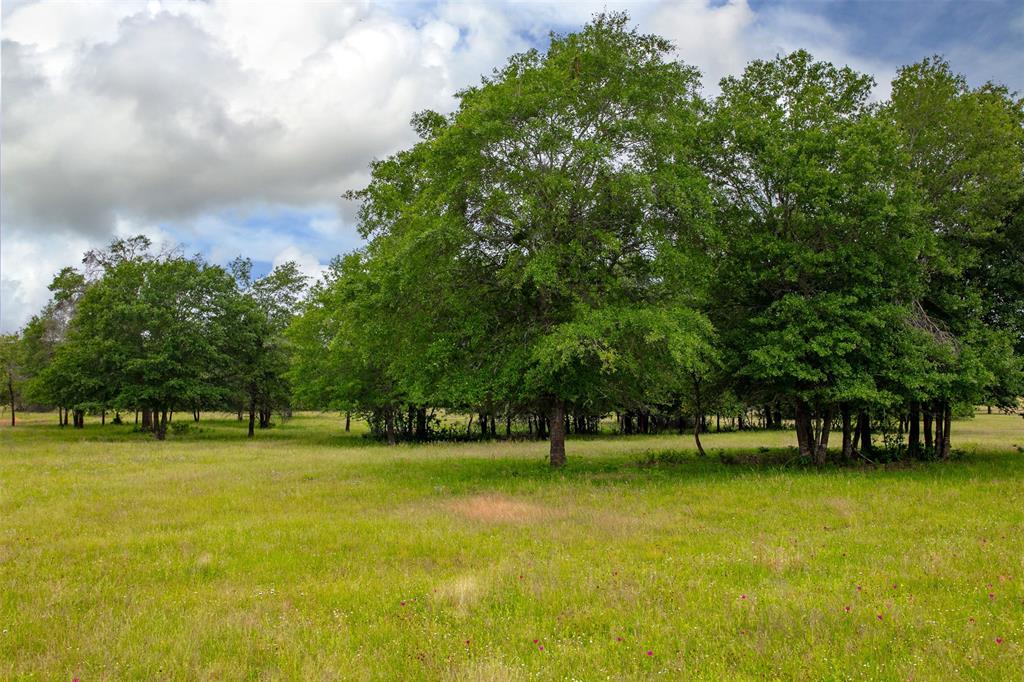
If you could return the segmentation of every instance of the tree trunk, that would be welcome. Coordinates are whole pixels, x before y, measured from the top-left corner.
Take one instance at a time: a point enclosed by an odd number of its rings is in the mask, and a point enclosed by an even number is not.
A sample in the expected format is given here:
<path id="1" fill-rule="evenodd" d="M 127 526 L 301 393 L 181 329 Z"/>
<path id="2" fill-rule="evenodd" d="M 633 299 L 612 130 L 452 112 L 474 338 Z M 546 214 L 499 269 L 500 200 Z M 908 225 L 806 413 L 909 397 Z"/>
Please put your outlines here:
<path id="1" fill-rule="evenodd" d="M 933 414 L 931 406 L 926 403 L 923 412 L 923 417 L 924 445 L 927 451 L 931 451 L 933 444 Z"/>
<path id="2" fill-rule="evenodd" d="M 346 410 L 345 417 L 345 425 L 344 429 L 346 433 L 350 431 L 350 425 L 351 413 L 347 411 Z"/>
<path id="3" fill-rule="evenodd" d="M 167 423 L 167 409 L 154 408 L 152 414 L 153 429 L 154 437 L 158 440 L 162 441 L 165 440 Z"/>
<path id="4" fill-rule="evenodd" d="M 105 425 L 105 420 L 106 410 L 104 409 L 102 410 L 101 411 L 101 425 Z"/>
<path id="5" fill-rule="evenodd" d="M 951 454 L 951 405 L 947 401 L 944 405 L 943 415 L 944 423 L 943 427 L 942 458 L 947 459 Z"/>
<path id="6" fill-rule="evenodd" d="M 142 421 L 141 428 L 143 431 L 152 430 L 153 428 L 153 414 L 151 409 L 145 406 L 142 410 Z"/>
<path id="7" fill-rule="evenodd" d="M 695 442 L 698 452 L 701 457 L 706 457 L 706 454 L 703 448 L 700 440 L 701 424 L 702 421 L 697 414 L 693 429 Z"/>
<path id="8" fill-rule="evenodd" d="M 908 450 L 909 454 L 916 455 L 920 454 L 920 402 L 911 400 L 909 408 Z"/>
<path id="9" fill-rule="evenodd" d="M 256 410 L 255 401 L 251 400 L 249 405 L 248 416 L 248 429 L 247 436 L 254 439 L 256 418 Z"/>
<path id="10" fill-rule="evenodd" d="M 807 405 L 802 400 L 798 400 L 795 405 L 796 419 L 796 428 L 798 443 L 799 453 L 801 457 L 812 458 L 814 447 L 810 413 Z"/>
<path id="11" fill-rule="evenodd" d="M 564 402 L 560 399 L 553 399 L 550 411 L 550 464 L 553 468 L 562 466 L 566 463 L 565 440 Z"/>
<path id="12" fill-rule="evenodd" d="M 415 420 L 416 418 L 415 436 L 416 440 L 421 442 L 427 440 L 427 433 L 426 424 L 427 420 L 426 409 L 425 407 L 421 407 L 416 410 Z"/>
<path id="13" fill-rule="evenodd" d="M 827 458 L 827 452 L 832 420 L 832 408 L 827 408 L 824 412 L 818 440 L 815 449 L 815 463 L 819 466 L 825 465 Z"/>
<path id="14" fill-rule="evenodd" d="M 843 432 L 842 439 L 842 458 L 847 461 L 851 460 L 853 456 L 853 451 L 854 447 L 851 430 L 851 411 L 848 405 L 841 406 L 842 428 Z"/>
<path id="15" fill-rule="evenodd" d="M 193 412 L 193 416 L 194 422 L 198 423 L 200 420 L 200 410 L 196 408 Z"/>
<path id="16" fill-rule="evenodd" d="M 505 432 L 506 438 L 511 438 L 512 430 L 512 417 L 510 412 L 506 412 L 506 430 Z"/>
<path id="17" fill-rule="evenodd" d="M 240 406 L 237 412 L 237 421 L 243 421 L 243 408 L 241 407 Z"/>
<path id="18" fill-rule="evenodd" d="M 397 437 L 395 428 L 394 411 L 391 407 L 385 409 L 384 415 L 385 419 L 385 428 L 387 443 L 389 446 L 393 446 L 397 444 Z"/>
<path id="19" fill-rule="evenodd" d="M 872 453 L 872 440 L 870 420 L 870 416 L 868 410 L 860 410 L 858 417 L 858 429 L 860 433 L 860 448 L 863 453 L 868 454 Z"/>

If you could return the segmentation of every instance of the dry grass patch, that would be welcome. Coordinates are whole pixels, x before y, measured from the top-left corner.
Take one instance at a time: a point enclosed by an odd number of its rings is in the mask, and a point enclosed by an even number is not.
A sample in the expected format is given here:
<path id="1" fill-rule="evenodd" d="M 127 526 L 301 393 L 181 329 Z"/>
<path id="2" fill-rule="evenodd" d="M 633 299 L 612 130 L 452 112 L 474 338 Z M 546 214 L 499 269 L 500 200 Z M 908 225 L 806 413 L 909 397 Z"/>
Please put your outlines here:
<path id="1" fill-rule="evenodd" d="M 533 503 L 497 494 L 482 494 L 452 501 L 448 504 L 452 511 L 463 518 L 489 523 L 528 523 L 562 517 L 564 512 Z"/>
<path id="2" fill-rule="evenodd" d="M 859 505 L 855 502 L 847 497 L 830 497 L 825 500 L 825 504 L 833 511 L 838 518 L 847 523 L 852 523 L 857 517 L 860 511 Z"/>
<path id="3" fill-rule="evenodd" d="M 433 594 L 435 600 L 452 608 L 457 614 L 464 616 L 469 612 L 470 608 L 480 600 L 486 591 L 486 586 L 480 577 L 470 574 L 466 574 L 455 578 L 439 585 Z"/>
<path id="4" fill-rule="evenodd" d="M 454 682 L 512 682 L 525 679 L 525 675 L 518 670 L 495 658 L 487 658 L 471 661 L 463 667 L 449 672 L 445 679 Z"/>

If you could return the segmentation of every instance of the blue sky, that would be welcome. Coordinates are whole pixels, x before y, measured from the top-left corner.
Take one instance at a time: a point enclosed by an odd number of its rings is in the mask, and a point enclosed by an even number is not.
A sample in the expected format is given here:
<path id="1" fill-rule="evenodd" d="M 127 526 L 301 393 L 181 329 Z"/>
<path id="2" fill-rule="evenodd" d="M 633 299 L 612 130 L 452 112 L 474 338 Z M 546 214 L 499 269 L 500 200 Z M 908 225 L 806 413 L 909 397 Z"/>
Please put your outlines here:
<path id="1" fill-rule="evenodd" d="M 976 85 L 990 78 L 1024 91 L 1024 2 L 765 2 L 761 0 L 609 2 L 316 2 L 229 3 L 162 0 L 69 3 L 10 0 L 2 4 L 2 160 L 0 177 L 0 330 L 14 331 L 48 300 L 46 286 L 59 267 L 77 264 L 83 251 L 138 232 L 223 264 L 242 253 L 264 268 L 293 259 L 314 277 L 333 256 L 360 246 L 353 209 L 340 195 L 366 182 L 368 164 L 413 142 L 408 117 L 423 108 L 451 111 L 454 93 L 526 47 L 544 47 L 548 31 L 574 30 L 600 9 L 627 9 L 641 30 L 661 33 L 676 43 L 680 58 L 701 68 L 709 95 L 722 75 L 739 72 L 747 61 L 799 48 L 875 75 L 882 99 L 898 66 L 941 52 Z"/>

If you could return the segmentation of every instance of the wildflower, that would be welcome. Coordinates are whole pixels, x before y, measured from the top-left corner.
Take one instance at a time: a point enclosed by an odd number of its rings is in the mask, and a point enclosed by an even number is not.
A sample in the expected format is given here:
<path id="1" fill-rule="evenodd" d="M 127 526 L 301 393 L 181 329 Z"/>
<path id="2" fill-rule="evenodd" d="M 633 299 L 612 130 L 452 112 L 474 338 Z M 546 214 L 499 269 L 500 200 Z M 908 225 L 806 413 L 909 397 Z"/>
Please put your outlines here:
<path id="1" fill-rule="evenodd" d="M 1003 639 L 1001 637 L 997 637 L 996 636 L 995 641 L 997 645 L 1001 645 L 1003 643 Z"/>
<path id="2" fill-rule="evenodd" d="M 877 620 L 882 621 L 883 619 L 883 614 L 879 613 L 878 615 L 877 613 Z"/>
<path id="3" fill-rule="evenodd" d="M 972 617 L 970 617 L 968 621 L 970 625 L 975 623 L 975 619 Z"/>
<path id="4" fill-rule="evenodd" d="M 743 594 L 742 593 L 740 597 L 742 600 L 746 600 L 747 599 L 747 595 Z"/>
<path id="5" fill-rule="evenodd" d="M 622 642 L 623 640 L 621 636 L 617 636 L 615 641 Z"/>
<path id="6" fill-rule="evenodd" d="M 851 611 L 851 607 L 848 605 L 844 607 L 845 612 L 849 613 Z"/>
<path id="7" fill-rule="evenodd" d="M 405 601 L 401 601 L 400 604 L 403 608 L 406 604 L 406 602 Z"/>
<path id="8" fill-rule="evenodd" d="M 995 598 L 995 594 L 993 593 L 989 593 L 988 595 L 989 599 L 993 599 Z"/>
<path id="9" fill-rule="evenodd" d="M 544 651 L 544 647 L 543 645 L 539 645 L 538 649 L 540 650 L 538 651 Z"/>
<path id="10" fill-rule="evenodd" d="M 533 643 L 535 644 L 538 644 L 538 639 L 533 639 Z"/>
<path id="11" fill-rule="evenodd" d="M 647 650 L 646 653 L 647 656 L 653 656 L 653 651 L 651 650 Z"/>

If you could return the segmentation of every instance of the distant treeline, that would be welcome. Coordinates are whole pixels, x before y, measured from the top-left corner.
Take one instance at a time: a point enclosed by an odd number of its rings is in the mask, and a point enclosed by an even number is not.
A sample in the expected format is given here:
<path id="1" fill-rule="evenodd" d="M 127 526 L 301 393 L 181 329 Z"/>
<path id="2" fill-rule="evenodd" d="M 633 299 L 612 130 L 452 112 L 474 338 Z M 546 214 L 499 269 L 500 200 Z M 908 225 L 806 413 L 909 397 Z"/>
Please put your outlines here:
<path id="1" fill-rule="evenodd" d="M 605 13 L 576 33 L 552 38 L 548 50 L 519 53 L 476 86 L 460 91 L 455 113 L 421 112 L 412 118 L 420 143 L 372 165 L 371 184 L 346 196 L 360 202 L 359 225 L 368 245 L 333 261 L 325 277 L 310 287 L 293 263 L 254 279 L 250 261 L 240 258 L 226 268 L 175 252 L 156 253 L 141 235 L 86 254 L 82 269 L 63 269 L 52 283 L 53 301 L 18 334 L 4 339 L 9 400 L 57 406 L 78 425 L 85 411 L 140 412 L 144 426 L 163 439 L 169 411 L 229 410 L 248 415 L 250 434 L 293 406 L 359 413 L 384 440 L 464 437 L 467 427 L 443 427 L 435 411 L 474 415 L 480 435 L 497 437 L 517 429 L 549 440 L 552 465 L 565 462 L 565 432 L 593 433 L 601 418 L 614 413 L 624 434 L 690 428 L 698 440 L 710 414 L 757 421 L 765 429 L 794 425 L 801 456 L 820 464 L 828 459 L 831 432 L 842 438 L 832 457 L 852 458 L 888 441 L 902 455 L 947 457 L 953 411 L 976 403 L 1013 408 L 1024 391 L 1024 107 L 1017 95 L 991 83 L 972 88 L 938 56 L 899 69 L 886 102 L 872 101 L 872 77 L 797 53 L 750 63 L 742 74 L 722 79 L 718 97 L 701 96 L 698 70 L 674 60 L 669 41 L 631 29 L 626 15 Z"/>

